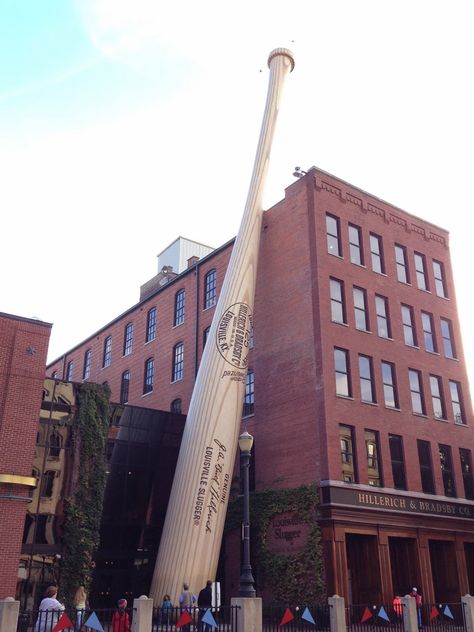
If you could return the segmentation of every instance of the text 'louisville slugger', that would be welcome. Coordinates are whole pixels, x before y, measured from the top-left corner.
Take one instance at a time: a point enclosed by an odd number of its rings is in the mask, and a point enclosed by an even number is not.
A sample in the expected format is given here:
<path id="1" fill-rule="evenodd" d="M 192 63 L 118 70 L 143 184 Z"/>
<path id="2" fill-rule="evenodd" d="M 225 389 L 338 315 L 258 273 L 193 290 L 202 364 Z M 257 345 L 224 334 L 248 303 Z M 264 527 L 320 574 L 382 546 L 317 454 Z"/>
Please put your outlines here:
<path id="1" fill-rule="evenodd" d="M 284 80 L 295 65 L 291 51 L 280 48 L 271 52 L 268 61 L 270 72 L 267 99 L 248 196 L 239 231 L 237 235 L 194 386 L 172 488 L 150 593 L 156 604 L 160 603 L 164 594 L 170 594 L 173 600 L 180 594 L 183 582 L 188 582 L 192 591 L 196 591 L 215 578 L 240 429 L 250 340 L 262 215 L 262 200 L 272 141 Z"/>

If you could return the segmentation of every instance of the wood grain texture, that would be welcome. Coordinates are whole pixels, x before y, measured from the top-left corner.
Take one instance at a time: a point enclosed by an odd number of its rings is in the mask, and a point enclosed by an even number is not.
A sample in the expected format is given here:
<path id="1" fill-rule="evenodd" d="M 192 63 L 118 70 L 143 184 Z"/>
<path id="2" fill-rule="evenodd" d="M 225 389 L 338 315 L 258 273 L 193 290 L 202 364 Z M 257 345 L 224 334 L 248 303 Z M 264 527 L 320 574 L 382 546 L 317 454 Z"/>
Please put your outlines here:
<path id="1" fill-rule="evenodd" d="M 169 593 L 176 604 L 184 582 L 188 582 L 192 591 L 196 593 L 210 580 L 215 578 L 240 431 L 247 365 L 247 359 L 251 330 L 262 214 L 262 200 L 271 147 L 284 80 L 294 66 L 292 53 L 285 49 L 275 49 L 270 55 L 268 61 L 270 72 L 266 105 L 245 209 L 219 298 L 194 387 L 187 418 L 150 592 L 156 606 L 160 604 L 164 594 Z"/>

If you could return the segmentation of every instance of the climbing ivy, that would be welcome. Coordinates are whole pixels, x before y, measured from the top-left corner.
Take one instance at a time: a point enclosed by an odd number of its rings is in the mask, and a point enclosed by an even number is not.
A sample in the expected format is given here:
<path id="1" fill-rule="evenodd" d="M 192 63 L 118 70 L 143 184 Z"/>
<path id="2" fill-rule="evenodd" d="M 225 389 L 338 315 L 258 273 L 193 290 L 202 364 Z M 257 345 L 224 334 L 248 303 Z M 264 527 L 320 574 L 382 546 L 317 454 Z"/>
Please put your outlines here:
<path id="1" fill-rule="evenodd" d="M 85 383 L 78 386 L 77 397 L 78 404 L 72 430 L 72 443 L 71 447 L 75 462 L 78 466 L 77 480 L 72 495 L 65 500 L 65 516 L 60 585 L 62 596 L 70 608 L 76 589 L 83 584 L 87 593 L 92 579 L 93 565 L 93 556 L 99 544 L 99 533 L 106 479 L 106 470 L 105 449 L 109 424 L 109 406 L 110 390 L 107 385 Z"/>
<path id="2" fill-rule="evenodd" d="M 317 507 L 318 497 L 315 484 L 288 489 L 259 491 L 250 493 L 251 531 L 255 546 L 254 558 L 253 562 L 258 569 L 259 584 L 265 591 L 271 592 L 273 600 L 279 603 L 304 604 L 319 604 L 325 597 L 325 584 L 319 526 L 317 522 Z M 280 513 L 294 512 L 302 522 L 310 526 L 305 546 L 299 553 L 291 554 L 271 552 L 268 546 L 268 531 L 272 519 Z M 229 503 L 225 527 L 226 533 L 240 527 L 242 516 L 242 496 Z"/>

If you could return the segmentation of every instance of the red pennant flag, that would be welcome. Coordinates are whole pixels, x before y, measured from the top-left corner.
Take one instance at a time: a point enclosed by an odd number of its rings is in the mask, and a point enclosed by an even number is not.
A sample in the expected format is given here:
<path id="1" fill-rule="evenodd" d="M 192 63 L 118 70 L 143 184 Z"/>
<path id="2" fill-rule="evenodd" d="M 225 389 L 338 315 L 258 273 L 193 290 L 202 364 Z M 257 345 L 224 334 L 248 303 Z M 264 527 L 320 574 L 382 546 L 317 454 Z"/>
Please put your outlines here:
<path id="1" fill-rule="evenodd" d="M 52 632 L 59 632 L 62 630 L 74 627 L 67 614 L 65 612 L 60 618 L 59 620 L 52 630 Z"/>
<path id="2" fill-rule="evenodd" d="M 371 612 L 368 607 L 366 607 L 363 614 L 361 621 L 363 623 L 370 619 L 373 616 Z"/>
<path id="3" fill-rule="evenodd" d="M 178 629 L 187 624 L 192 622 L 193 620 L 189 612 L 190 611 L 184 610 L 186 611 L 183 611 L 178 620 L 175 627 Z"/>
<path id="4" fill-rule="evenodd" d="M 280 623 L 280 625 L 283 625 L 294 619 L 294 616 L 291 611 L 290 608 L 286 608 L 285 612 L 282 619 Z"/>
<path id="5" fill-rule="evenodd" d="M 439 612 L 437 608 L 434 606 L 432 606 L 430 614 L 430 621 L 431 621 L 437 617 L 439 616 Z"/>

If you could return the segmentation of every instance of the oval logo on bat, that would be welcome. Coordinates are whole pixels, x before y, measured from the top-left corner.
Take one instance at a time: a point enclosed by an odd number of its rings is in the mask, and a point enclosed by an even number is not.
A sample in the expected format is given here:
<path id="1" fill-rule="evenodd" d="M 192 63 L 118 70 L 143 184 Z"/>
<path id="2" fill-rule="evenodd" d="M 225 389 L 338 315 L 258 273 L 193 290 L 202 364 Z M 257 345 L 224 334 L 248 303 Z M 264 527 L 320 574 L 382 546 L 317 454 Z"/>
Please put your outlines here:
<path id="1" fill-rule="evenodd" d="M 236 368 L 245 369 L 248 364 L 248 354 L 253 325 L 252 320 L 252 313 L 250 307 L 244 303 L 235 303 L 225 310 L 219 322 L 216 335 L 216 344 L 219 352 L 226 362 Z"/>

